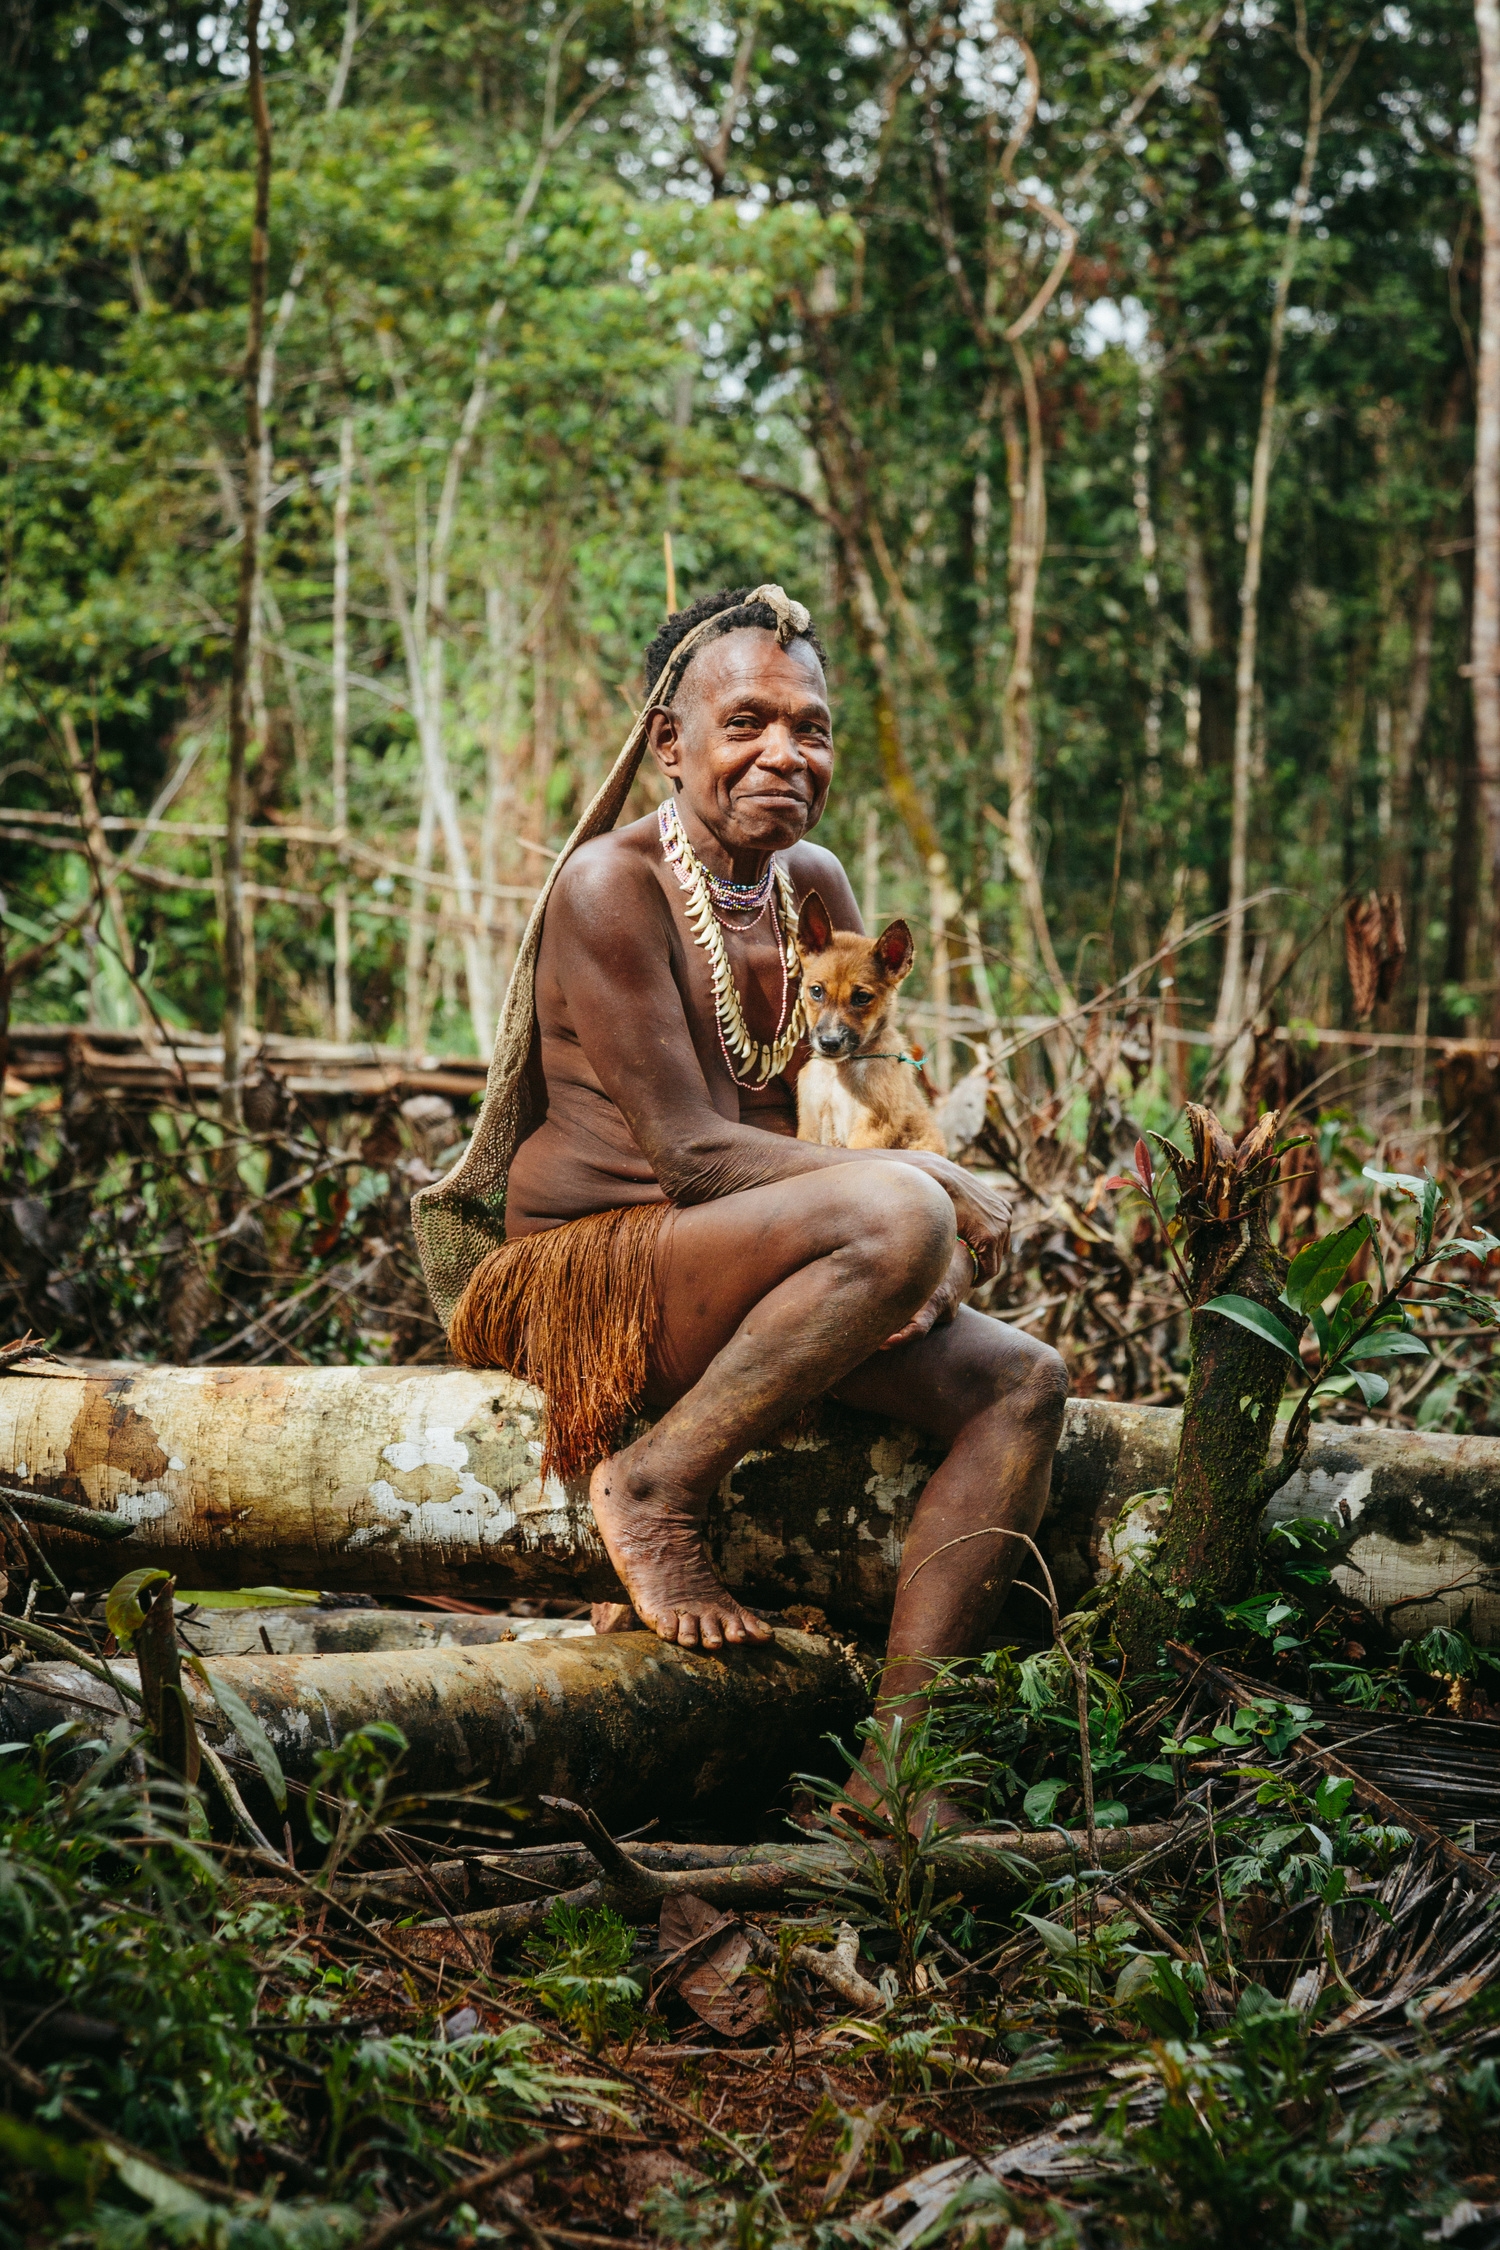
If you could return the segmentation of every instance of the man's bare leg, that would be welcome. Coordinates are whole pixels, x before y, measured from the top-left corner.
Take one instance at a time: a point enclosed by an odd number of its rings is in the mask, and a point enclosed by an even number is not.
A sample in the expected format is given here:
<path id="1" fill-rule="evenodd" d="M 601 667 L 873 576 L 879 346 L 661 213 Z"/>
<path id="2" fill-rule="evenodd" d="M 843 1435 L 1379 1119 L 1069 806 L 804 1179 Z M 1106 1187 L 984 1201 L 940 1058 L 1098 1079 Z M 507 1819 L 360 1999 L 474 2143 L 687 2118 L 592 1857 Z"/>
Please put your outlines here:
<path id="1" fill-rule="evenodd" d="M 880 1696 L 882 1714 L 916 1716 L 936 1661 L 979 1652 L 992 1629 L 1018 1569 L 1033 1560 L 1019 1533 L 1034 1537 L 1045 1505 L 1068 1383 L 1060 1359 L 1047 1346 L 966 1308 L 953 1323 L 861 1366 L 835 1388 L 841 1402 L 898 1417 L 948 1445 L 947 1455 L 924 1489 L 903 1549 Z M 874 1801 L 874 1788 L 858 1774 L 848 1786 L 856 1801 Z M 941 1824 L 962 1818 L 962 1808 L 942 1803 L 931 1808 Z"/>
<path id="2" fill-rule="evenodd" d="M 951 1448 L 923 1495 L 905 1550 L 882 1691 L 899 1708 L 930 1676 L 930 1661 L 981 1648 L 1026 1549 L 997 1531 L 1035 1531 L 1045 1499 L 1067 1382 L 1056 1354 L 1017 1331 L 966 1310 L 951 1324 L 886 1352 L 879 1347 L 931 1293 L 924 1233 L 909 1210 L 895 1216 L 882 1187 L 905 1168 L 882 1169 L 878 1179 L 853 1168 L 731 1196 L 672 1218 L 657 1268 L 663 1292 L 662 1332 L 650 1403 L 677 1402 L 652 1432 L 597 1473 L 593 1490 L 605 1540 L 646 1621 L 668 1637 L 705 1643 L 763 1636 L 764 1628 L 721 1588 L 701 1542 L 707 1497 L 732 1463 L 825 1389 L 855 1406 L 907 1421 Z M 852 1224 L 859 1249 L 846 1258 L 839 1247 Z M 858 1177 L 858 1198 L 826 1192 Z"/>
<path id="3" fill-rule="evenodd" d="M 707 1554 L 702 1527 L 710 1494 L 734 1463 L 804 1406 L 838 1384 L 925 1305 L 948 1269 L 956 1242 L 951 1204 L 941 1188 L 911 1167 L 873 1164 L 837 1168 L 750 1190 L 673 1216 L 664 1230 L 656 1268 L 663 1297 L 662 1336 L 652 1387 L 655 1398 L 676 1400 L 649 1432 L 596 1469 L 589 1492 L 602 1538 L 640 1618 L 663 1638 L 705 1647 L 768 1638 L 768 1628 L 726 1593 Z"/>

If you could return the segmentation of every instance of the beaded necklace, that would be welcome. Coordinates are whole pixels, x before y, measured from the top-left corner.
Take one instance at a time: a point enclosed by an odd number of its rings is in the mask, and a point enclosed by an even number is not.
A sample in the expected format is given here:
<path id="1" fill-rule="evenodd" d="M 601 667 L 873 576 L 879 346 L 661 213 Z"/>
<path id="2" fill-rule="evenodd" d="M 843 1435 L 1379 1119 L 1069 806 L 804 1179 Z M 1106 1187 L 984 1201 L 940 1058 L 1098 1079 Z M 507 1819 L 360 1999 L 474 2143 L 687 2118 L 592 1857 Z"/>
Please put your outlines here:
<path id="1" fill-rule="evenodd" d="M 788 1014 L 789 979 L 801 972 L 791 933 L 795 925 L 795 899 L 790 876 L 774 857 L 759 885 L 728 885 L 705 868 L 692 846 L 670 799 L 660 807 L 658 819 L 663 853 L 685 895 L 688 921 L 696 942 L 708 956 L 719 1039 L 730 1074 L 736 1084 L 756 1090 L 783 1072 L 805 1030 L 805 1001 L 800 987 Z M 735 934 L 749 934 L 774 899 L 782 981 L 777 1035 L 766 1045 L 750 1032 L 728 958 L 718 911 L 753 912 L 754 919 Z M 741 1077 L 737 1064 L 747 1064 L 749 1075 Z"/>

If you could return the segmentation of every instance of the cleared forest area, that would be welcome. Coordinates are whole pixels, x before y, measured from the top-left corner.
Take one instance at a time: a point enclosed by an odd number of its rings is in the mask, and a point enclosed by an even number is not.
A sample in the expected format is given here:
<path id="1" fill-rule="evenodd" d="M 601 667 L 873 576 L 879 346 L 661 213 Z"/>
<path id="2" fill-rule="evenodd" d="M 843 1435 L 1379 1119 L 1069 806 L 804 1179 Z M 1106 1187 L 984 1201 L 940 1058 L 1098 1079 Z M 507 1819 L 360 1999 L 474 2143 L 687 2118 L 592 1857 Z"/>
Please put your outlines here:
<path id="1" fill-rule="evenodd" d="M 962 6 L 249 3 L 224 13 L 17 1 L 0 20 L 0 2250 L 393 2250 L 401 2242 L 686 2250 L 1111 2250 L 1500 2243 L 1498 1385 L 1500 1009 L 1500 9 L 1168 0 Z M 839 765 L 824 824 L 870 927 L 901 913 L 918 939 L 902 1012 L 952 1154 L 1013 1198 L 1011 1254 L 973 1301 L 1060 1350 L 1074 1390 L 1049 1509 L 992 1647 L 939 1673 L 921 1719 L 881 1735 L 870 1697 L 906 1526 L 932 1461 L 914 1434 L 825 1405 L 724 1479 L 709 1544 L 776 1626 L 772 1644 L 711 1655 L 587 1626 L 618 1588 L 581 1489 L 539 1478 L 539 1394 L 454 1368 L 417 1264 L 407 1206 L 462 1155 L 528 911 L 641 704 L 641 651 L 674 606 L 771 579 L 807 605 L 827 648 Z M 849 1762 L 880 1740 L 878 1805 L 846 1796 Z"/>

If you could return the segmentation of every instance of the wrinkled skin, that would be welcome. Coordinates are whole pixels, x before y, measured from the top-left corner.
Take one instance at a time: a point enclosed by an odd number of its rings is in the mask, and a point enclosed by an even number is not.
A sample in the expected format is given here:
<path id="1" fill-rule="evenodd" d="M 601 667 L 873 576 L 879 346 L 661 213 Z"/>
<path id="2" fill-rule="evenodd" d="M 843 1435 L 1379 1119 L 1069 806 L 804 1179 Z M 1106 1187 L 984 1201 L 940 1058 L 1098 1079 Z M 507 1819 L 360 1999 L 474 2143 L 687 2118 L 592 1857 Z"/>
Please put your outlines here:
<path id="1" fill-rule="evenodd" d="M 639 1619 L 664 1638 L 709 1648 L 766 1638 L 769 1628 L 720 1584 L 701 1535 L 707 1498 L 736 1461 L 823 1394 L 919 1428 L 949 1448 L 921 1498 L 904 1553 L 881 1692 L 900 1710 L 929 1675 L 930 1662 L 981 1648 L 1025 1549 L 1007 1531 L 1034 1533 L 1045 1500 L 1067 1382 L 1052 1350 L 964 1305 L 976 1277 L 991 1277 L 1005 1254 L 1010 1216 L 1003 1198 L 944 1157 L 921 1151 L 852 1151 L 797 1141 L 793 1083 L 800 1058 L 760 1093 L 736 1086 L 719 1045 L 706 955 L 694 944 L 653 816 L 583 846 L 562 872 L 547 913 L 536 980 L 548 1117 L 518 1152 L 509 1180 L 508 1226 L 517 1235 L 598 1209 L 665 1198 L 671 1205 L 656 1258 L 663 1319 L 646 1402 L 661 1415 L 646 1435 L 598 1467 L 590 1491 L 599 1528 Z M 651 717 L 651 747 L 697 855 L 718 875 L 753 883 L 776 852 L 790 871 L 798 901 L 816 886 L 840 929 L 862 927 L 847 876 L 832 855 L 803 840 L 822 814 L 834 768 L 832 728 L 821 667 L 809 644 L 746 628 L 713 641 L 692 660 L 674 706 Z M 767 1041 L 781 1020 L 783 974 L 769 912 L 749 932 L 725 937 L 752 1034 Z M 603 1629 L 634 1623 L 623 1606 L 595 1618 Z"/>

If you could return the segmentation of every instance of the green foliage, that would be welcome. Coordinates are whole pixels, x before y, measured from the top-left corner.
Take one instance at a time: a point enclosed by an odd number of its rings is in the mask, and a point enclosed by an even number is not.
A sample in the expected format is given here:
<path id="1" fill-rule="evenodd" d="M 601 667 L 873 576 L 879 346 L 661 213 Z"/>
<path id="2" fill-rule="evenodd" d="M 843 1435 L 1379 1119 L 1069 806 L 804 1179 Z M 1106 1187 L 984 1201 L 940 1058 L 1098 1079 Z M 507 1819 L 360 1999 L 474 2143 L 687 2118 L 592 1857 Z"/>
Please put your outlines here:
<path id="1" fill-rule="evenodd" d="M 1237 1779 L 1259 1782 L 1255 1800 L 1270 1816 L 1266 1821 L 1226 1823 L 1226 1833 L 1236 1834 L 1246 1848 L 1224 1859 L 1223 1884 L 1226 1897 L 1237 1897 L 1251 1890 L 1273 1888 L 1290 1904 L 1313 1896 L 1331 1908 L 1346 1897 L 1352 1875 L 1363 1868 L 1379 1869 L 1412 1842 L 1408 1830 L 1373 1822 L 1354 1807 L 1355 1782 L 1347 1777 L 1324 1776 L 1310 1796 L 1285 1776 L 1259 1765 L 1237 1768 Z"/>
<path id="2" fill-rule="evenodd" d="M 0 2151 L 17 2170 L 64 2188 L 55 2208 L 70 2240 L 97 2250 L 157 2250 L 164 2244 L 175 2250 L 339 2250 L 366 2230 L 365 2215 L 352 2205 L 300 2199 L 283 2202 L 269 2195 L 243 2201 L 213 2200 L 148 2161 L 101 2143 L 67 2144 L 8 2118 L 0 2118 Z M 0 2242 L 8 2236 L 0 2204 Z M 105 2182 L 113 2192 L 99 2193 Z"/>
<path id="3" fill-rule="evenodd" d="M 1324 1722 L 1314 1719 L 1309 1705 L 1282 1702 L 1270 1697 L 1256 1697 L 1248 1705 L 1235 1708 L 1207 1734 L 1190 1734 L 1181 1740 L 1169 1739 L 1162 1742 L 1162 1755 L 1207 1755 L 1221 1748 L 1241 1756 L 1250 1749 L 1275 1760 L 1284 1757 L 1292 1744 L 1320 1728 Z"/>
<path id="4" fill-rule="evenodd" d="M 306 1819 L 314 1838 L 328 1847 L 324 1871 L 326 1877 L 384 1822 L 397 1816 L 389 1798 L 396 1771 L 409 1746 L 403 1731 L 392 1722 L 374 1720 L 344 1736 L 338 1746 L 318 1752 L 314 1760 L 315 1782 L 308 1795 Z M 337 1807 L 334 1823 L 330 1825 L 320 1808 L 325 1797 Z"/>
<path id="5" fill-rule="evenodd" d="M 254 1972 L 244 1949 L 222 1940 L 219 1876 L 209 1857 L 182 1832 L 180 1790 L 161 1780 L 144 1794 L 130 1775 L 131 1748 L 125 1743 L 86 1763 L 77 1779 L 60 1778 L 78 1730 L 63 1726 L 36 1747 L 6 1744 L 0 1757 L 0 1982 L 8 2009 L 59 2006 L 119 2028 L 118 2054 L 88 2061 L 74 2093 L 118 2131 L 176 2158 L 204 2142 L 227 2159 L 234 2146 L 235 2118 L 259 2114 L 255 2059 L 247 2037 L 254 1997 Z"/>
<path id="6" fill-rule="evenodd" d="M 913 1993 L 935 1920 L 953 1900 L 939 1897 L 939 1878 L 934 1856 L 938 1844 L 965 1824 L 960 1810 L 981 1788 L 985 1764 L 978 1754 L 946 1741 L 927 1712 L 917 1719 L 880 1715 L 860 1722 L 854 1733 L 866 1748 L 862 1760 L 844 1751 L 861 1792 L 812 1774 L 798 1777 L 815 1799 L 817 1824 L 838 1840 L 854 1868 L 840 1889 L 841 1909 L 846 1900 L 856 1908 L 850 1919 L 892 1931 L 896 1941 L 896 1983 L 901 1993 Z"/>
<path id="7" fill-rule="evenodd" d="M 626 1973 L 633 1955 L 634 1941 L 631 1929 L 610 1908 L 577 1908 L 560 1901 L 551 1908 L 542 1932 L 527 1942 L 524 1955 L 537 1967 L 523 1982 L 578 2041 L 594 2053 L 602 2052 L 610 2041 L 632 2039 L 642 2023 L 642 1986 Z"/>
<path id="8" fill-rule="evenodd" d="M 1432 1233 L 1443 1192 L 1435 1179 L 1410 1179 L 1365 1166 L 1365 1176 L 1379 1186 L 1396 1186 L 1419 1205 L 1414 1254 L 1394 1282 L 1376 1293 L 1366 1280 L 1341 1291 L 1331 1313 L 1324 1306 L 1362 1249 L 1376 1239 L 1373 1221 L 1365 1214 L 1330 1236 L 1315 1238 L 1291 1261 L 1281 1299 L 1291 1311 L 1308 1317 L 1319 1349 L 1286 1435 L 1289 1452 L 1305 1428 L 1313 1398 L 1331 1383 L 1349 1377 L 1369 1407 L 1387 1397 L 1388 1381 L 1354 1366 L 1355 1361 L 1429 1356 L 1429 1347 L 1412 1328 L 1408 1308 L 1463 1310 L 1471 1293 L 1437 1283 L 1436 1294 L 1413 1299 L 1406 1295 L 1414 1283 L 1434 1284 L 1425 1270 L 1457 1255 L 1487 1258 L 1500 1242 L 1486 1232 L 1433 1247 Z M 1265 1307 L 1229 1293 L 1210 1300 L 1201 1308 L 1235 1321 L 1270 1342 L 1302 1372 L 1302 1356 L 1297 1337 Z"/>
<path id="9" fill-rule="evenodd" d="M 1114 1983 L 1117 2004 L 1120 1998 L 1120 1978 L 1129 1978 L 1130 1964 L 1139 1958 L 1134 1941 L 1142 1935 L 1139 1923 L 1129 1912 L 1099 1918 L 1089 1908 L 1081 1885 L 1073 1887 L 1073 1921 L 1027 1911 L 1020 1917 L 1040 1939 L 1045 1952 L 1045 1982 L 1077 2008 L 1099 2009 Z"/>
<path id="10" fill-rule="evenodd" d="M 1128 2096 L 1112 2102 L 1105 2116 L 1123 2172 L 1109 2193 L 1131 2243 L 1144 2250 L 1199 2243 L 1269 2250 L 1300 2242 L 1333 2250 L 1397 2250 L 1436 2238 L 1436 2219 L 1454 2196 L 1443 2176 L 1437 2107 L 1466 2108 L 1488 2122 L 1496 2115 L 1493 2092 L 1487 2075 L 1445 2097 L 1438 2093 L 1426 2061 L 1382 2060 L 1353 2099 L 1340 2100 L 1331 2088 L 1332 2056 L 1315 2048 L 1297 2011 L 1253 1985 L 1242 1996 L 1226 2039 L 1208 2049 L 1180 2030 L 1166 2034 L 1151 2056 L 1164 2098 L 1158 2115 L 1144 2122 L 1128 2117 Z"/>

